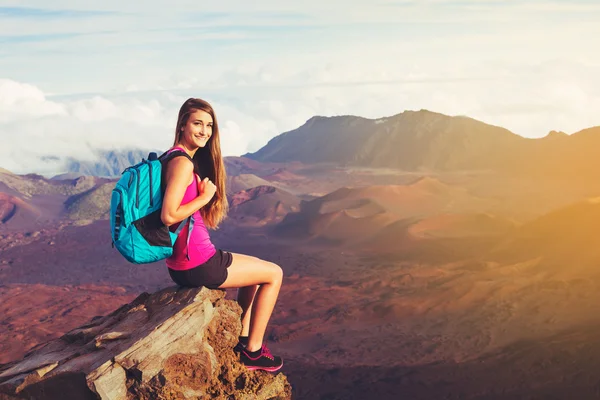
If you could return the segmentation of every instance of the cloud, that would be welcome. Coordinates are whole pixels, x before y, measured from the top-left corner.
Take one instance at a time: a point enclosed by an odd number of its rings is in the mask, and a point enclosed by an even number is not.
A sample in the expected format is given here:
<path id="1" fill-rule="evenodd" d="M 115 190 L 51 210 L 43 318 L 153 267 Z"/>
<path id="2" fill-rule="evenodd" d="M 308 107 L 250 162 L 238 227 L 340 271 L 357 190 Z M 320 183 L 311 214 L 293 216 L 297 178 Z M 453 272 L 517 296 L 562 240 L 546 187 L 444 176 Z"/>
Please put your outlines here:
<path id="1" fill-rule="evenodd" d="M 357 65 L 355 70 L 349 70 L 342 64 L 331 63 L 305 68 L 266 64 L 240 65 L 215 77 L 210 84 L 193 80 L 172 82 L 169 86 L 180 88 L 97 94 L 88 94 L 72 96 L 48 96 L 35 86 L 10 80 L 0 80 L 0 104 L 4 111 L 0 123 L 0 139 L 9 145 L 0 147 L 1 167 L 18 172 L 60 172 L 60 161 L 68 157 L 93 160 L 98 149 L 166 149 L 171 145 L 177 111 L 187 97 L 202 97 L 209 101 L 216 110 L 221 130 L 221 142 L 224 155 L 238 155 L 258 150 L 277 134 L 297 128 L 314 115 L 356 115 L 376 119 L 409 110 L 427 109 L 451 115 L 467 115 L 491 124 L 502 126 L 526 137 L 541 137 L 551 130 L 560 130 L 571 133 L 600 123 L 596 111 L 600 106 L 599 65 L 570 62 L 552 62 L 533 65 L 526 69 L 509 63 L 487 68 L 489 77 L 476 77 L 480 64 L 469 68 L 458 65 L 449 68 L 440 76 L 432 66 L 407 65 L 392 72 L 383 61 L 378 69 Z"/>
<path id="2" fill-rule="evenodd" d="M 88 10 L 62 9 L 34 8 L 36 7 L 0 7 L 0 18 L 22 19 L 29 18 L 44 19 L 67 18 L 77 18 L 91 16 L 108 16 L 117 14 L 113 12 Z"/>
<path id="3" fill-rule="evenodd" d="M 38 88 L 32 85 L 4 79 L 0 81 L 0 105 L 3 111 L 0 121 L 0 140 L 4 145 L 0 147 L 0 166 L 17 173 L 35 172 L 49 174 L 63 172 L 65 160 L 70 157 L 85 160 L 96 159 L 98 150 L 167 149 L 172 143 L 178 109 L 189 95 L 157 91 L 110 96 L 88 95 L 73 97 L 57 97 L 51 100 Z M 269 138 L 279 133 L 278 121 L 284 120 L 285 112 L 273 119 L 273 114 L 284 110 L 275 102 L 254 103 L 248 107 L 243 99 L 223 103 L 218 99 L 210 101 L 216 110 L 222 134 L 221 142 L 224 155 L 238 155 L 262 147 Z"/>
<path id="4" fill-rule="evenodd" d="M 43 92 L 38 88 L 32 85 L 13 81 L 5 79 L 0 79 L 0 108 L 2 111 L 0 114 L 0 123 L 5 123 L 13 121 L 18 121 L 29 117 L 33 114 L 40 117 L 53 115 L 58 116 L 65 115 L 66 111 L 61 104 L 47 100 Z"/>

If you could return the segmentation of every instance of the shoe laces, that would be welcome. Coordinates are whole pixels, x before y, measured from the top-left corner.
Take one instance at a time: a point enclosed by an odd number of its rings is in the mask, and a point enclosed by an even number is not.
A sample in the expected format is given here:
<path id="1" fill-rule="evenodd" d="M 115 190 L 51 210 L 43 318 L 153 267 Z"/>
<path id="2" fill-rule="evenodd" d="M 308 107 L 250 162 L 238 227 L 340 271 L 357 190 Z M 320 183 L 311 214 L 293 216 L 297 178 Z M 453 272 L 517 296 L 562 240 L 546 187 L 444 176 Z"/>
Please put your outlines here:
<path id="1" fill-rule="evenodd" d="M 272 360 L 274 360 L 274 358 L 272 354 L 268 348 L 264 343 L 261 348 L 261 356 L 264 356 Z"/>

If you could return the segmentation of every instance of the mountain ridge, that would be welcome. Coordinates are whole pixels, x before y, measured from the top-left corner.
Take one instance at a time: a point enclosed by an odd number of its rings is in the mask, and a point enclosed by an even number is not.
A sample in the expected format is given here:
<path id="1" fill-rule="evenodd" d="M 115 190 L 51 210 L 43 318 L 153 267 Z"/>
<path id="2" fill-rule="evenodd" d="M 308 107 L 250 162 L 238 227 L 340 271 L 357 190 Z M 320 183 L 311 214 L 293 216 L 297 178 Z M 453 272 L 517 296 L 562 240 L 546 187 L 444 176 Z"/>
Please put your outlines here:
<path id="1" fill-rule="evenodd" d="M 266 146 L 254 153 L 246 153 L 244 157 L 260 161 L 279 162 L 283 161 L 318 162 L 336 162 L 343 165 L 353 165 L 373 167 L 389 167 L 403 169 L 454 169 L 467 166 L 467 162 L 478 164 L 481 151 L 487 149 L 484 141 L 493 142 L 493 148 L 510 148 L 517 142 L 526 139 L 511 132 L 504 128 L 495 126 L 464 116 L 453 117 L 426 110 L 407 111 L 388 117 L 373 119 L 355 116 L 313 117 L 297 129 L 283 133 L 269 141 Z M 448 148 L 454 148 L 454 152 L 465 153 L 460 157 L 454 156 L 448 157 Z"/>
<path id="2" fill-rule="evenodd" d="M 600 145 L 600 127 L 590 127 L 569 135 L 561 131 L 550 131 L 546 137 L 534 139 L 523 137 L 504 128 L 486 123 L 467 116 L 451 116 L 426 110 L 412 111 L 408 110 L 392 116 L 375 119 L 353 116 L 312 117 L 302 126 L 274 137 L 264 147 L 253 153 L 247 153 L 243 157 L 262 162 L 332 163 L 337 165 L 373 168 L 388 168 L 407 171 L 435 171 L 440 172 L 468 170 L 491 171 L 510 174 L 523 173 L 535 175 L 554 174 L 562 176 L 573 174 L 588 175 L 600 165 L 592 151 L 595 146 Z M 562 169 L 561 165 L 571 165 L 570 170 Z"/>

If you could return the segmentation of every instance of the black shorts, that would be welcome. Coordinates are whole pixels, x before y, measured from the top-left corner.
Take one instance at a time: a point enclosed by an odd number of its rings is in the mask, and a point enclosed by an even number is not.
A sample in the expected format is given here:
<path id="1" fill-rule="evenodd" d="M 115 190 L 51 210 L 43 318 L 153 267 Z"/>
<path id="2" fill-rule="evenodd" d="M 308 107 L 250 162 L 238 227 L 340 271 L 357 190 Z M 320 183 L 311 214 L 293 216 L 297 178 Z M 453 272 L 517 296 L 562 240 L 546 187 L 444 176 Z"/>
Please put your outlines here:
<path id="1" fill-rule="evenodd" d="M 203 264 L 187 270 L 175 270 L 168 268 L 170 276 L 175 283 L 181 286 L 190 287 L 199 287 L 203 286 L 212 289 L 216 289 L 226 281 L 228 274 L 227 268 L 232 264 L 233 258 L 232 253 L 217 249 L 216 253 L 208 260 Z"/>

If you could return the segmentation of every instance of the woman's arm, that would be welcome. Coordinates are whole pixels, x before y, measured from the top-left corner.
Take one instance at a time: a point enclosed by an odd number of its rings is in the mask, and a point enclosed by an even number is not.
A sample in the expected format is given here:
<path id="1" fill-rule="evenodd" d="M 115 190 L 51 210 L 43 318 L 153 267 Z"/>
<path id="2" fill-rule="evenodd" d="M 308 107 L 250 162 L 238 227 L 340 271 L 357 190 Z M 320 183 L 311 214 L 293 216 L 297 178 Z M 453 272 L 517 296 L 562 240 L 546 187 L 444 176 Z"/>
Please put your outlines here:
<path id="1" fill-rule="evenodd" d="M 161 219 L 164 224 L 169 226 L 184 220 L 209 202 L 212 197 L 209 192 L 202 193 L 192 201 L 183 205 L 181 203 L 187 188 L 190 183 L 189 179 L 191 175 L 195 179 L 193 162 L 184 157 L 176 157 L 167 164 L 167 169 L 165 178 L 167 183 L 165 191 L 161 213 Z"/>

